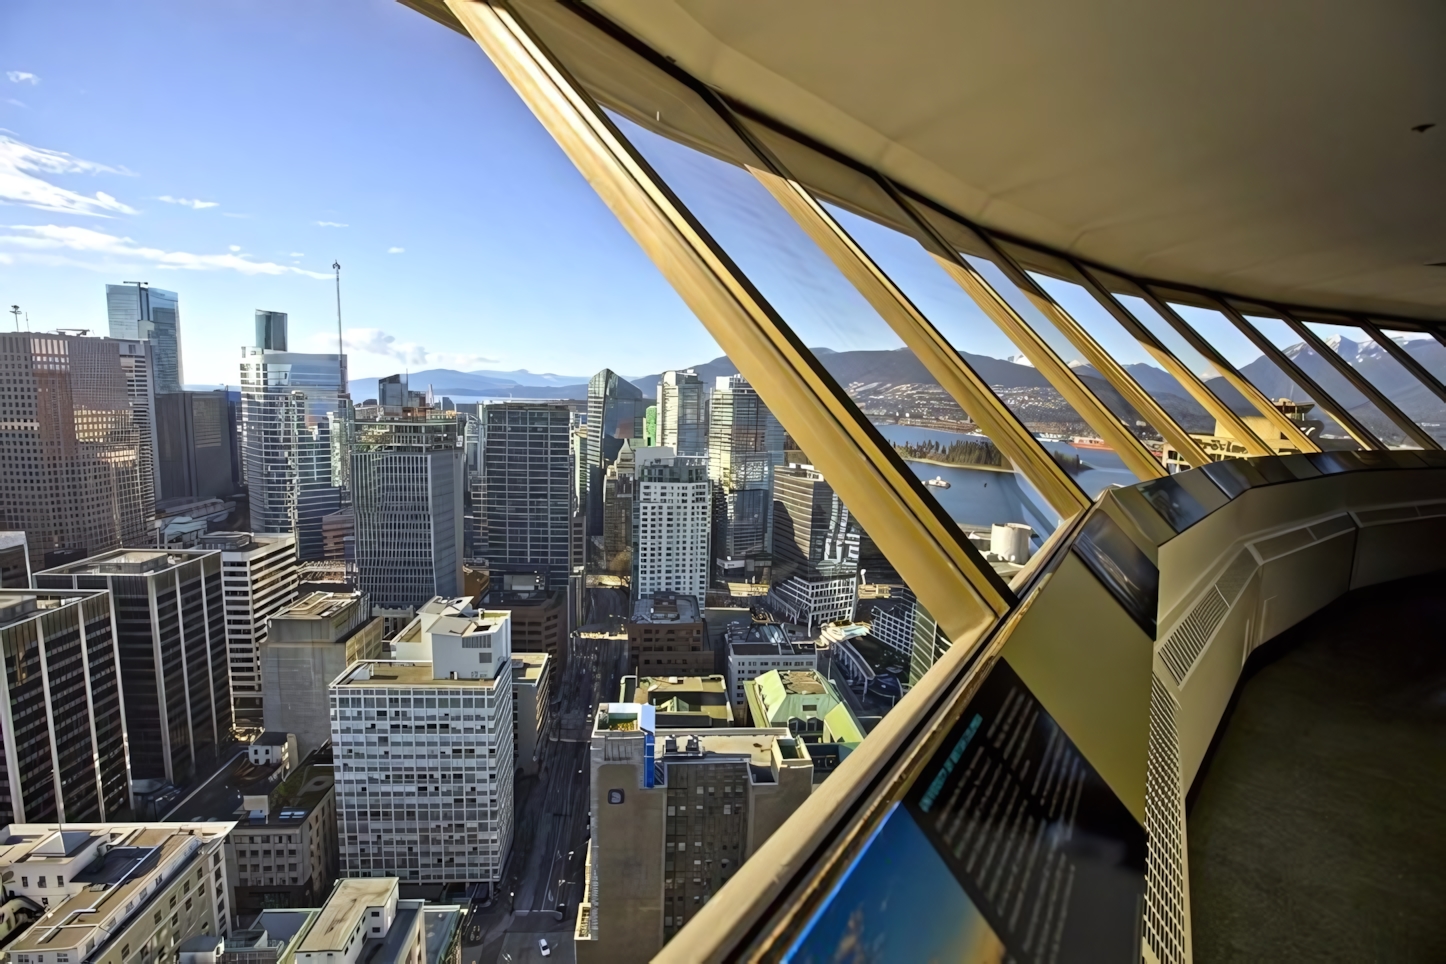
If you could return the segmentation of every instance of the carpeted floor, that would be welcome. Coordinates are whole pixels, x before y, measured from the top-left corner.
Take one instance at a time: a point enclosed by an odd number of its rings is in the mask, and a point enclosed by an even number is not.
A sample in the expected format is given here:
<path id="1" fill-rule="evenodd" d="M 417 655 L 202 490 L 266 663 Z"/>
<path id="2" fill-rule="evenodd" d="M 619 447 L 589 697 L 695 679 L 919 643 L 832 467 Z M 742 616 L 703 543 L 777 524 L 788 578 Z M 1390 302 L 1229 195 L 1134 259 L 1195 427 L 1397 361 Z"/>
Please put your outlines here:
<path id="1" fill-rule="evenodd" d="M 1194 788 L 1188 826 L 1194 959 L 1201 964 L 1242 961 L 1446 962 L 1446 575 L 1438 574 L 1360 590 L 1341 599 L 1254 653 L 1227 724 Z"/>

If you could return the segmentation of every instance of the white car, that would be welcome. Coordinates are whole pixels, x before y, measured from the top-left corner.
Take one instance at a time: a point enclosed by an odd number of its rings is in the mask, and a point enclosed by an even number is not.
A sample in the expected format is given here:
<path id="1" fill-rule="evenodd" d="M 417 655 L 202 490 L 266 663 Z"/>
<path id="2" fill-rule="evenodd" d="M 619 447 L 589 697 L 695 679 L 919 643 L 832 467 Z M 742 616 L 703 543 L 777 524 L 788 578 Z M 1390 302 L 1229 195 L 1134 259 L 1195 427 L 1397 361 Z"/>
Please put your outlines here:
<path id="1" fill-rule="evenodd" d="M 551 953 L 551 949 L 546 940 L 541 938 L 538 941 L 538 945 L 540 953 L 543 957 L 549 957 Z"/>

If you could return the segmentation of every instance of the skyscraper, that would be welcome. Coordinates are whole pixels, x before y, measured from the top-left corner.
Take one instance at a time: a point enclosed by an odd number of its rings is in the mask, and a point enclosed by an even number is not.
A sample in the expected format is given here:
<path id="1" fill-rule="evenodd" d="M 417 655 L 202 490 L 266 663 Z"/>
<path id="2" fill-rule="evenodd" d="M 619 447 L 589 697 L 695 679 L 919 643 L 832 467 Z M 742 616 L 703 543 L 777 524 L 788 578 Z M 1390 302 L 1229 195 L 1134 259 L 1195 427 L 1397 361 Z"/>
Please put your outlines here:
<path id="1" fill-rule="evenodd" d="M 249 492 L 252 530 L 260 532 L 289 532 L 296 535 L 300 559 L 313 560 L 323 557 L 322 517 L 341 508 L 342 492 L 335 475 L 331 414 L 340 411 L 345 393 L 345 356 L 286 352 L 256 347 L 244 347 L 241 362 L 241 442 L 244 476 Z"/>
<path id="2" fill-rule="evenodd" d="M 702 380 L 693 369 L 683 371 L 669 371 L 662 373 L 658 388 L 657 416 L 658 434 L 657 445 L 672 447 L 679 456 L 706 456 L 708 441 L 707 394 Z"/>
<path id="3" fill-rule="evenodd" d="M 513 729 L 510 622 L 507 612 L 477 611 L 461 600 L 438 599 L 428 602 L 396 638 L 397 661 L 356 662 L 330 686 L 343 874 L 354 877 L 395 876 L 413 883 L 499 881 L 513 837 Z M 389 731 L 384 744 L 378 726 Z"/>
<path id="4" fill-rule="evenodd" d="M 588 539 L 601 534 L 603 525 L 603 508 L 602 491 L 606 466 L 616 458 L 624 440 L 641 437 L 647 408 L 651 403 L 638 388 L 608 369 L 603 369 L 593 376 L 588 385 L 588 429 L 585 441 L 586 485 L 585 510 L 587 514 Z"/>
<path id="5" fill-rule="evenodd" d="M 127 339 L 112 339 L 117 347 L 126 382 L 126 393 L 132 407 L 132 419 L 139 434 L 139 453 L 141 472 L 141 493 L 143 508 L 148 518 L 153 514 L 155 502 L 163 498 L 158 458 L 159 440 L 157 421 L 157 401 L 152 364 L 153 347 L 146 341 Z"/>
<path id="6" fill-rule="evenodd" d="M 740 375 L 718 377 L 710 403 L 708 446 L 709 476 L 713 486 L 713 557 L 728 578 L 747 578 L 767 567 L 771 547 L 772 481 L 774 467 L 783 461 L 784 437 L 783 428 L 748 382 Z"/>
<path id="7" fill-rule="evenodd" d="M 184 391 L 162 394 L 155 397 L 156 453 L 157 473 L 160 479 L 159 499 L 195 498 L 200 499 L 226 496 L 234 492 L 234 474 L 231 458 L 233 450 L 228 412 L 228 401 L 223 391 L 196 392 Z"/>
<path id="8" fill-rule="evenodd" d="M 8 684 L 0 692 L 0 724 L 6 737 L 3 748 L 5 784 L 0 785 L 0 824 L 55 821 L 103 820 L 130 805 L 125 736 L 110 597 L 105 591 L 93 590 L 0 590 L 0 667 Z"/>
<path id="9" fill-rule="evenodd" d="M 537 402 L 505 402 L 482 407 L 481 473 L 482 477 L 479 543 L 485 546 L 486 557 L 493 572 L 544 572 L 549 590 L 565 588 L 571 570 L 569 562 L 569 522 L 571 499 L 570 413 L 566 406 Z"/>
<path id="10" fill-rule="evenodd" d="M 860 531 L 847 509 L 820 473 L 809 466 L 792 465 L 775 469 L 773 483 L 773 524 L 771 585 L 768 600 L 771 608 L 787 619 L 810 627 L 833 620 L 852 618 L 856 601 Z"/>
<path id="11" fill-rule="evenodd" d="M 143 439 L 115 340 L 53 334 L 7 333 L 0 336 L 0 368 L 6 383 L 0 398 L 0 422 L 5 427 L 0 442 L 0 529 L 26 532 L 33 568 L 39 568 L 46 552 L 68 549 L 89 553 L 145 543 L 149 537 L 148 472 L 142 461 Z"/>
<path id="12" fill-rule="evenodd" d="M 257 309 L 255 313 L 255 346 L 266 350 L 277 351 L 288 351 L 288 313 Z"/>
<path id="13" fill-rule="evenodd" d="M 201 536 L 196 548 L 221 550 L 225 606 L 225 625 L 234 715 L 240 725 L 261 726 L 263 721 L 260 651 L 268 635 L 270 617 L 289 605 L 297 597 L 298 575 L 294 535 L 288 534 L 256 534 L 245 532 L 214 532 Z"/>
<path id="14" fill-rule="evenodd" d="M 220 551 L 130 549 L 101 554 L 82 561 L 36 573 L 33 578 L 37 589 L 109 589 L 114 606 L 125 720 L 133 779 L 164 779 L 184 785 L 202 768 L 214 762 L 217 747 L 230 737 L 233 721 L 228 669 Z"/>
<path id="15" fill-rule="evenodd" d="M 633 501 L 633 528 L 632 583 L 634 600 L 664 591 L 693 596 L 700 608 L 705 605 L 709 573 L 710 488 L 705 458 L 677 456 L 668 447 L 638 449 Z"/>
<path id="16" fill-rule="evenodd" d="M 454 597 L 462 591 L 463 509 L 462 450 L 458 447 L 455 417 L 395 417 L 356 421 L 351 463 L 355 551 L 359 584 L 377 606 L 392 608 L 417 607 L 436 595 Z"/>
<path id="17" fill-rule="evenodd" d="M 149 343 L 154 391 L 158 393 L 182 391 L 183 379 L 178 297 L 175 292 L 141 284 L 106 285 L 107 311 L 111 338 L 142 340 Z"/>

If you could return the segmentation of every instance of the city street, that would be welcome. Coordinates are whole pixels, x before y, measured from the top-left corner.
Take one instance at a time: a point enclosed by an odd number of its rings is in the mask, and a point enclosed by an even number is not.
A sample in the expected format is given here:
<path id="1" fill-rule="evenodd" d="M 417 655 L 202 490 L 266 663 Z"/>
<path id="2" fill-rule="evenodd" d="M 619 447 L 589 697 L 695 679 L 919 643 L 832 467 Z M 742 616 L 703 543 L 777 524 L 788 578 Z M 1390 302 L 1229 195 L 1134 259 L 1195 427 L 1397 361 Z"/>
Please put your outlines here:
<path id="1" fill-rule="evenodd" d="M 570 640 L 569 657 L 557 688 L 551 731 L 538 775 L 519 779 L 515 801 L 514 843 L 504 876 L 488 906 L 475 905 L 467 923 L 462 952 L 463 964 L 515 964 L 541 959 L 536 939 L 545 937 L 553 951 L 549 961 L 572 960 L 572 932 L 582 892 L 589 809 L 589 749 L 593 714 L 598 703 L 615 700 L 625 663 L 625 640 L 584 638 L 575 634 Z"/>

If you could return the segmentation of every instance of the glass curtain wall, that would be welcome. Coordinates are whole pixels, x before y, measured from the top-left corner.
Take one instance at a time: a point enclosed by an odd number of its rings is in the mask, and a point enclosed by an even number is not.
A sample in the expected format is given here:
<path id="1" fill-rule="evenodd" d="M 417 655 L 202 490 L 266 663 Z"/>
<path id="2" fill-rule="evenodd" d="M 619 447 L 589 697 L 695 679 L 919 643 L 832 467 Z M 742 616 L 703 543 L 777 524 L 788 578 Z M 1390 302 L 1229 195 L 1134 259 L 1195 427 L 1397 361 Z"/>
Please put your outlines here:
<path id="1" fill-rule="evenodd" d="M 1321 401 L 1302 388 L 1219 310 L 1169 300 L 1167 305 L 1199 334 L 1268 400 L 1300 427 L 1303 433 L 1323 449 L 1360 449 L 1364 445 L 1321 406 Z"/>
<path id="2" fill-rule="evenodd" d="M 1303 322 L 1321 341 L 1392 402 L 1399 410 L 1440 443 L 1446 443 L 1446 403 L 1433 388 L 1416 377 L 1375 338 L 1362 328 L 1346 324 L 1307 321 Z M 1417 352 L 1411 350 L 1412 341 L 1407 340 L 1402 347 L 1418 362 L 1422 362 Z M 1428 347 L 1426 340 L 1416 339 L 1422 348 Z"/>

